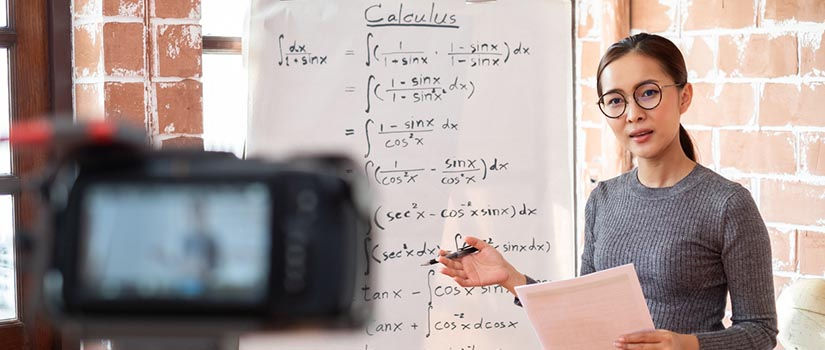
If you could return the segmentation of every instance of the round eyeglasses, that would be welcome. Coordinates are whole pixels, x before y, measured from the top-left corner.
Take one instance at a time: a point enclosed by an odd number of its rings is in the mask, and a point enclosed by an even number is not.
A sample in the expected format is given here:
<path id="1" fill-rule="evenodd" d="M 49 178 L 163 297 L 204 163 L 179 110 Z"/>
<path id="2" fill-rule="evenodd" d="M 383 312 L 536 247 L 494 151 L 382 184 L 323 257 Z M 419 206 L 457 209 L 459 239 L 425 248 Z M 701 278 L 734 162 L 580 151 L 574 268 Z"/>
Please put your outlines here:
<path id="1" fill-rule="evenodd" d="M 660 104 L 662 97 L 662 89 L 675 86 L 681 87 L 685 83 L 679 83 L 661 86 L 654 82 L 647 82 L 640 85 L 634 90 L 633 99 L 640 108 L 647 110 L 655 109 Z M 626 98 L 620 92 L 609 92 L 599 97 L 598 105 L 601 111 L 606 117 L 614 119 L 620 117 L 625 113 L 628 103 Z"/>

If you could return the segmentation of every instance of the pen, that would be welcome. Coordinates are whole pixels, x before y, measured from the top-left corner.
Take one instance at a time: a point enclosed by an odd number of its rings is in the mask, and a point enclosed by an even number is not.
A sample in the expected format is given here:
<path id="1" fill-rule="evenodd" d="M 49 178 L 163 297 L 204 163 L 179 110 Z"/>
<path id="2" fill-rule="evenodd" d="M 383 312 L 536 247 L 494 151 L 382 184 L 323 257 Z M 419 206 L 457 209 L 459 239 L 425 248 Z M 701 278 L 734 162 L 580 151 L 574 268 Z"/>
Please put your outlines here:
<path id="1" fill-rule="evenodd" d="M 449 259 L 457 259 L 462 257 L 473 253 L 478 251 L 478 249 L 472 246 L 468 246 L 446 255 L 445 257 Z M 437 264 L 438 260 L 434 258 L 420 265 L 422 266 L 427 266 Z"/>

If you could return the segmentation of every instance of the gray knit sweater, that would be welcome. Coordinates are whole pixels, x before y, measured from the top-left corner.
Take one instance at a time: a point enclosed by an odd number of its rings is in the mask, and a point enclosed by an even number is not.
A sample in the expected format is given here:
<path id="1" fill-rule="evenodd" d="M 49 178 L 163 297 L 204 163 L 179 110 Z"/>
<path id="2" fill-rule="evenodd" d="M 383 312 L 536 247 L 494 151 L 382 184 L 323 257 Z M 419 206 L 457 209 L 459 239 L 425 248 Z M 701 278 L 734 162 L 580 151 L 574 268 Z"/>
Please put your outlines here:
<path id="1" fill-rule="evenodd" d="M 581 275 L 634 262 L 655 327 L 680 333 L 697 335 L 701 349 L 771 349 L 775 346 L 777 333 L 769 235 L 756 206 L 747 189 L 722 177 L 698 164 L 690 174 L 673 186 L 665 188 L 647 188 L 638 181 L 637 169 L 600 183 L 589 196 L 585 212 L 585 246 L 582 255 Z M 732 326 L 726 329 L 723 325 L 727 292 L 731 293 Z"/>

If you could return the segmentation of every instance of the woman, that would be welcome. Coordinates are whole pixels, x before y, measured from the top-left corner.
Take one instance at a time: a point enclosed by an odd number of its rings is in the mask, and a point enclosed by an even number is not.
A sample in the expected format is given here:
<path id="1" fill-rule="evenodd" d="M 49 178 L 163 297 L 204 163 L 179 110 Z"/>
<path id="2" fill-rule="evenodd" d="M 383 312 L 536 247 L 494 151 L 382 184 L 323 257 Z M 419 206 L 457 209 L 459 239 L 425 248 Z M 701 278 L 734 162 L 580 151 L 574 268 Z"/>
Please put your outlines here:
<path id="1" fill-rule="evenodd" d="M 620 336 L 613 345 L 619 349 L 771 349 L 775 346 L 777 330 L 772 278 L 770 243 L 764 223 L 748 191 L 739 184 L 727 180 L 696 162 L 692 142 L 679 121 L 690 105 L 693 92 L 682 55 L 675 45 L 663 37 L 643 33 L 626 38 L 610 47 L 601 60 L 597 73 L 598 103 L 618 141 L 634 155 L 638 162 L 637 169 L 598 184 L 588 199 L 585 211 L 585 245 L 582 256 L 581 275 L 634 262 L 655 326 L 659 329 Z M 514 286 L 535 282 L 516 270 L 493 248 L 477 238 L 469 237 L 466 242 L 480 251 L 457 260 L 438 258 L 444 266 L 441 272 L 463 286 L 500 284 L 514 294 Z M 723 323 L 727 291 L 731 296 L 733 325 L 725 330 Z"/>

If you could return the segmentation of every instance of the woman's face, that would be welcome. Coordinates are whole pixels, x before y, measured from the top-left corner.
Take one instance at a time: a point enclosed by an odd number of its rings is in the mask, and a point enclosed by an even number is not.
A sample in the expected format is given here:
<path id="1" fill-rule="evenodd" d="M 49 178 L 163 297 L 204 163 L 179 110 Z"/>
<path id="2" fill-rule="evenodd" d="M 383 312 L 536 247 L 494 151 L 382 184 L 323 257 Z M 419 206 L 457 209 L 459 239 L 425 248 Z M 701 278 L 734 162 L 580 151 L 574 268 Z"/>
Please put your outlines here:
<path id="1" fill-rule="evenodd" d="M 678 134 L 681 114 L 685 112 L 690 104 L 693 88 L 688 84 L 681 88 L 672 85 L 676 83 L 673 78 L 666 74 L 655 59 L 636 53 L 629 53 L 609 64 L 603 71 L 601 77 L 603 100 L 602 110 L 612 109 L 620 114 L 621 108 L 615 108 L 622 103 L 622 96 L 626 103 L 624 110 L 617 118 L 607 118 L 608 123 L 613 131 L 619 143 L 638 157 L 646 159 L 660 158 L 670 152 L 681 152 Z M 640 103 L 647 108 L 652 107 L 660 96 L 662 98 L 656 107 L 648 110 L 640 107 Z"/>

